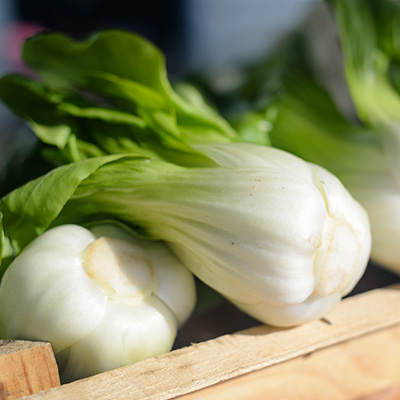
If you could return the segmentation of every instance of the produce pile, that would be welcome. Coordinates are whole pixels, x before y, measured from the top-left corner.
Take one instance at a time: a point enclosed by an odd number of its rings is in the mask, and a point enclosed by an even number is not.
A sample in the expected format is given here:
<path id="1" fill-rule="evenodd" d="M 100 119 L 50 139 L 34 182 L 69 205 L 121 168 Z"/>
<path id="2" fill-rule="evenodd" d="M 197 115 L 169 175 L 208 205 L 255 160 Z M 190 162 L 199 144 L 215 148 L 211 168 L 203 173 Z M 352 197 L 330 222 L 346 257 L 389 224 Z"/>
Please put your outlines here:
<path id="1" fill-rule="evenodd" d="M 287 328 L 323 317 L 353 289 L 364 273 L 370 257 L 384 267 L 400 273 L 400 187 L 400 120 L 400 6 L 389 0 L 336 0 L 329 3 L 336 18 L 343 51 L 347 84 L 358 113 L 356 120 L 344 114 L 316 78 L 301 35 L 296 35 L 259 66 L 242 70 L 247 79 L 223 101 L 209 87 L 197 88 L 188 83 L 170 84 L 163 55 L 152 43 L 130 32 L 104 31 L 81 43 L 59 33 L 40 34 L 25 41 L 22 58 L 36 76 L 8 75 L 0 79 L 0 99 L 16 114 L 24 119 L 40 141 L 41 154 L 52 166 L 47 172 L 12 190 L 0 200 L 1 231 L 0 252 L 0 338 L 51 341 L 64 383 L 167 352 L 173 347 L 177 332 L 191 315 L 196 304 L 196 279 L 200 280 L 244 312 L 263 323 Z"/>

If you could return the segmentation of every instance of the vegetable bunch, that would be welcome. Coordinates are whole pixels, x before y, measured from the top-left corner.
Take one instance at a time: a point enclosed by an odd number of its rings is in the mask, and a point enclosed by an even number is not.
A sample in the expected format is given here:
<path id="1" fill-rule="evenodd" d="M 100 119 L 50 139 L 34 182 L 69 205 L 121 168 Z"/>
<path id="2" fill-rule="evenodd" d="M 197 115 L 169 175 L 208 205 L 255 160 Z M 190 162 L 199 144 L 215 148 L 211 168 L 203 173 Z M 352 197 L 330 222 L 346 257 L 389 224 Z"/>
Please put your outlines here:
<path id="1" fill-rule="evenodd" d="M 291 326 L 322 317 L 350 292 L 362 275 L 369 259 L 371 240 L 368 216 L 335 176 L 323 168 L 276 148 L 242 143 L 240 134 L 196 92 L 187 87 L 180 94 L 169 84 L 162 54 L 147 41 L 133 34 L 112 31 L 99 34 L 81 44 L 59 34 L 40 35 L 27 41 L 23 53 L 25 61 L 38 72 L 41 81 L 19 76 L 5 76 L 0 81 L 0 97 L 19 115 L 26 119 L 44 146 L 44 154 L 58 167 L 16 189 L 1 199 L 2 231 L 0 246 L 2 282 L 0 288 L 0 333 L 8 338 L 23 337 L 51 341 L 66 366 L 66 379 L 92 374 L 149 356 L 163 351 L 170 347 L 177 329 L 188 317 L 194 305 L 193 281 L 189 271 L 247 313 L 263 322 L 279 326 Z M 75 331 L 82 302 L 82 313 L 97 310 L 82 329 Z M 106 223 L 122 227 L 134 233 L 132 238 L 99 227 Z M 68 297 L 74 278 L 81 281 Z M 89 362 L 77 356 L 83 347 Z M 55 309 L 66 312 L 53 319 Z M 25 293 L 21 297 L 14 295 L 19 289 Z M 54 307 L 49 299 L 59 302 L 60 306 Z M 98 247 L 101 255 L 91 255 Z"/>

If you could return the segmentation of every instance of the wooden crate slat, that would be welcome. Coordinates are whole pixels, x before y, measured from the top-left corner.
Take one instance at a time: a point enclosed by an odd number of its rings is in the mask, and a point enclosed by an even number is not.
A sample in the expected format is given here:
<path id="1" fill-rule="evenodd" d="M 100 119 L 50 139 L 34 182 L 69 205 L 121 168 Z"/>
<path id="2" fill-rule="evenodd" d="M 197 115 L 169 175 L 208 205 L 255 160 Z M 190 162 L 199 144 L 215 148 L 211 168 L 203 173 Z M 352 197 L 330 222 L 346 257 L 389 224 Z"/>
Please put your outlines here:
<path id="1" fill-rule="evenodd" d="M 28 399 L 95 399 L 100 400 L 119 399 L 171 399 L 250 372 L 310 353 L 316 350 L 400 323 L 400 285 L 388 288 L 378 289 L 349 298 L 341 302 L 326 318 L 330 324 L 321 320 L 288 329 L 278 329 L 266 326 L 260 326 L 180 349 L 161 356 L 141 361 L 133 365 L 118 369 L 29 396 Z"/>
<path id="2" fill-rule="evenodd" d="M 7 400 L 15 399 L 53 387 L 60 385 L 57 365 L 51 345 L 48 343 L 25 341 L 20 340 L 14 341 L 0 340 L 0 400 Z"/>
<path id="3" fill-rule="evenodd" d="M 309 355 L 303 356 L 256 371 L 203 389 L 186 395 L 181 396 L 176 400 L 256 400 L 268 397 L 275 400 L 385 400 L 400 398 L 400 324 L 393 327 L 378 331 L 316 351 Z"/>

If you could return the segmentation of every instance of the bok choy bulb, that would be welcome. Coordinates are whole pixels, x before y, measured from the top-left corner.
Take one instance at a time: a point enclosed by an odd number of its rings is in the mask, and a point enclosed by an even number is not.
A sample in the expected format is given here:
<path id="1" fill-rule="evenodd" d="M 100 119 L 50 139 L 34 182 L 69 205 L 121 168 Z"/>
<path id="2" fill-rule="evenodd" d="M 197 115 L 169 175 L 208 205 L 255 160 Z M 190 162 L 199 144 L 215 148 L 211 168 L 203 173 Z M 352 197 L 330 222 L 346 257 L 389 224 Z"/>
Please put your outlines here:
<path id="1" fill-rule="evenodd" d="M 247 313 L 265 323 L 280 326 L 291 326 L 322 317 L 338 303 L 355 285 L 365 270 L 370 252 L 370 237 L 369 222 L 365 211 L 350 195 L 336 177 L 325 170 L 278 149 L 237 143 L 196 146 L 197 150 L 214 160 L 216 167 L 200 168 L 185 168 L 155 160 L 127 160 L 102 167 L 81 183 L 59 216 L 58 222 L 68 219 L 79 210 L 87 219 L 91 212 L 87 204 L 98 212 L 112 215 L 116 218 L 141 227 L 140 233 L 152 239 L 165 240 L 188 268 L 199 278 Z"/>
<path id="2" fill-rule="evenodd" d="M 126 365 L 171 350 L 177 330 L 189 316 L 195 304 L 195 289 L 193 277 L 164 244 L 139 240 L 120 228 L 112 225 L 102 226 L 89 230 L 77 225 L 62 225 L 46 232 L 33 241 L 12 263 L 3 277 L 0 289 L 0 332 L 2 338 L 15 338 L 50 341 L 60 365 L 62 381 L 69 381 Z"/>
<path id="3" fill-rule="evenodd" d="M 320 166 L 309 163 L 280 150 L 248 144 L 236 144 L 232 145 L 216 144 L 212 146 L 197 146 L 221 166 L 263 166 L 270 170 L 272 180 L 265 186 L 257 178 L 250 196 L 258 196 L 257 190 L 267 189 L 263 217 L 268 219 L 258 221 L 272 228 L 267 234 L 254 238 L 254 261 L 260 261 L 263 257 L 266 268 L 266 282 L 275 284 L 275 290 L 269 288 L 266 292 L 277 294 L 275 301 L 271 301 L 248 304 L 233 300 L 237 306 L 261 320 L 266 316 L 274 325 L 289 325 L 320 317 L 330 310 L 345 295 L 354 287 L 364 272 L 369 258 L 371 243 L 368 217 L 364 210 L 350 195 L 336 177 Z M 262 280 L 257 269 L 253 269 L 254 277 Z"/>

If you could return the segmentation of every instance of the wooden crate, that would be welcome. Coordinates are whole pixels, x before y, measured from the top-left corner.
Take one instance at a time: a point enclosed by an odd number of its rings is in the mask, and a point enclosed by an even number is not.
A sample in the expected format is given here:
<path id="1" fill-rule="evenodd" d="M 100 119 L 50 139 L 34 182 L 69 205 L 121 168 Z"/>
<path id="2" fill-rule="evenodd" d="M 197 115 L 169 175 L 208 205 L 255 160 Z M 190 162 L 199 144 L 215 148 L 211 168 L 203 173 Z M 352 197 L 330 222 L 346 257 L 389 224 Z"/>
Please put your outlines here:
<path id="1" fill-rule="evenodd" d="M 400 398 L 400 285 L 397 284 L 348 297 L 323 319 L 290 329 L 279 329 L 261 325 L 183 347 L 166 354 L 139 362 L 135 364 L 64 385 L 59 385 L 56 366 L 45 344 L 34 344 L 33 349 L 43 348 L 48 356 L 26 355 L 26 348 L 18 351 L 12 368 L 3 349 L 0 358 L 0 395 L 0 399 L 10 399 L 29 394 L 24 399 L 56 400 L 61 399 L 115 400 L 128 399 L 230 400 L 275 399 L 387 399 Z M 24 351 L 26 360 L 20 363 L 20 359 Z M 0 347 L 13 346 L 15 341 Z M 25 346 L 32 351 L 28 341 Z"/>

